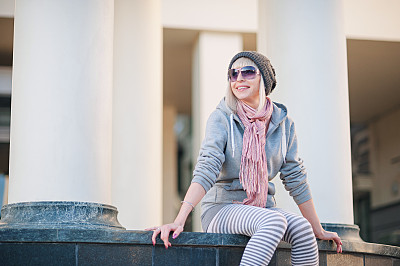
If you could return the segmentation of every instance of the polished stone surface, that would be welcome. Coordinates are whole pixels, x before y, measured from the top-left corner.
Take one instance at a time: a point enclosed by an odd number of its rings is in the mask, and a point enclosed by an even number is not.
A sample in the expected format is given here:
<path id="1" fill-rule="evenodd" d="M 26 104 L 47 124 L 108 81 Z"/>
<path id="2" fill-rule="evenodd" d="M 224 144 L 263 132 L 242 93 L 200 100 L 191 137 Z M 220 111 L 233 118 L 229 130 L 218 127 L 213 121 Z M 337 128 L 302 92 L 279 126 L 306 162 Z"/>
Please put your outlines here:
<path id="1" fill-rule="evenodd" d="M 152 247 L 147 245 L 147 246 L 138 245 L 118 244 L 77 244 L 77 253 L 76 251 L 78 265 L 91 265 L 95 266 L 102 265 L 152 265 Z"/>
<path id="2" fill-rule="evenodd" d="M 238 265 L 249 238 L 245 236 L 228 234 L 215 234 L 183 232 L 177 239 L 170 239 L 172 246 L 166 250 L 161 240 L 157 238 L 157 244 L 153 246 L 151 240 L 152 232 L 129 230 L 90 230 L 68 229 L 30 229 L 0 228 L 0 262 L 7 262 L 3 265 L 154 265 Z M 320 253 L 320 265 L 344 265 L 348 266 L 357 265 L 381 265 L 400 266 L 400 247 L 389 246 L 358 241 L 343 240 L 344 248 L 344 254 L 336 254 L 334 245 L 332 241 L 319 241 L 318 245 Z M 291 246 L 285 242 L 281 242 L 270 263 L 271 266 L 290 265 L 290 252 Z"/>
<path id="3" fill-rule="evenodd" d="M 8 266 L 11 265 L 56 265 L 60 266 L 69 265 L 76 265 L 76 245 L 67 243 L 2 243 L 0 240 L 0 265 Z"/>
<path id="4" fill-rule="evenodd" d="M 112 206 L 104 204 L 85 202 L 23 202 L 5 205 L 1 210 L 0 228 L 29 228 L 60 229 L 64 228 L 75 229 L 111 229 L 120 230 L 126 229 L 120 225 L 117 219 L 118 210 Z"/>

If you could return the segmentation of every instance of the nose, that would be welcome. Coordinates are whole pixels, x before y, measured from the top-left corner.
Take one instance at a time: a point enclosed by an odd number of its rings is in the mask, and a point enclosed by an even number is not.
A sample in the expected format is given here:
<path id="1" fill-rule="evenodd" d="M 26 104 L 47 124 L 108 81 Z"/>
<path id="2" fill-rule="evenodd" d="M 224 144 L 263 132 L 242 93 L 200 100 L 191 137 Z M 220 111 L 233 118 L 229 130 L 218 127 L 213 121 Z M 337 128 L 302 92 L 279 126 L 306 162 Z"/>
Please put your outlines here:
<path id="1" fill-rule="evenodd" d="M 242 73 L 240 70 L 237 78 L 237 81 L 241 81 L 244 80 L 243 75 L 242 77 Z"/>

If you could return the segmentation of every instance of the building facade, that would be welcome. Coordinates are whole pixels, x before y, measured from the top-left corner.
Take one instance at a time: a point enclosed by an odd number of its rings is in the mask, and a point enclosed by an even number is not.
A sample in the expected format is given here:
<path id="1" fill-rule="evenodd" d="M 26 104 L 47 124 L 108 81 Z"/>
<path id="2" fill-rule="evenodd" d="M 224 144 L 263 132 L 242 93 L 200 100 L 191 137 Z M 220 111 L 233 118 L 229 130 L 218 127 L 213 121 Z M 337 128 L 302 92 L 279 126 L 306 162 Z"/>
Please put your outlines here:
<path id="1" fill-rule="evenodd" d="M 400 210 L 400 143 L 397 136 L 400 132 L 400 20 L 397 15 L 400 3 L 388 0 L 304 1 L 300 2 L 263 0 L 239 1 L 186 1 L 170 0 L 132 1 L 126 0 L 94 1 L 0 0 L 0 163 L 1 169 L 0 186 L 3 203 L 53 201 L 94 202 L 117 206 L 120 224 L 129 229 L 141 229 L 173 220 L 190 180 L 208 117 L 225 93 L 228 62 L 235 53 L 242 50 L 259 50 L 269 57 L 277 72 L 278 86 L 271 99 L 288 105 L 289 113 L 296 123 L 301 154 L 309 173 L 309 181 L 318 213 L 322 223 L 360 225 L 362 238 L 368 241 L 400 245 L 400 220 L 395 214 Z M 298 211 L 276 177 L 278 207 Z M 199 210 L 195 211 L 190 223 L 192 231 L 201 231 Z"/>

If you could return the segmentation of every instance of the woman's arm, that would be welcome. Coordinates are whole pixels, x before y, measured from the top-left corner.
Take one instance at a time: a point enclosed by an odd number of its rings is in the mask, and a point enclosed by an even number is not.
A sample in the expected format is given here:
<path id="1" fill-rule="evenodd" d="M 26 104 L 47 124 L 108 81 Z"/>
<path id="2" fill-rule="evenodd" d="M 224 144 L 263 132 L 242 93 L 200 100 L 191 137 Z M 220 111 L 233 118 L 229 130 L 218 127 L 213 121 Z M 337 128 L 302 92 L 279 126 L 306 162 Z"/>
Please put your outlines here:
<path id="1" fill-rule="evenodd" d="M 303 216 L 308 220 L 312 227 L 314 233 L 316 237 L 322 240 L 332 240 L 336 243 L 337 247 L 337 252 L 340 253 L 342 252 L 342 243 L 339 236 L 338 236 L 336 232 L 325 231 L 322 227 L 320 223 L 319 219 L 316 213 L 313 201 L 311 198 L 310 200 L 298 205 L 299 208 Z"/>
<path id="2" fill-rule="evenodd" d="M 144 229 L 149 231 L 154 230 L 152 238 L 153 245 L 155 245 L 157 234 L 161 233 L 160 237 L 164 242 L 166 249 L 171 245 L 168 239 L 171 231 L 174 231 L 173 238 L 175 238 L 182 232 L 187 218 L 190 213 L 193 209 L 192 205 L 188 204 L 190 203 L 196 206 L 204 196 L 206 193 L 204 188 L 200 184 L 196 183 L 192 183 L 189 188 L 185 196 L 184 201 L 181 206 L 180 210 L 174 222 L 170 224 L 163 225 L 159 227 L 155 227 Z"/>

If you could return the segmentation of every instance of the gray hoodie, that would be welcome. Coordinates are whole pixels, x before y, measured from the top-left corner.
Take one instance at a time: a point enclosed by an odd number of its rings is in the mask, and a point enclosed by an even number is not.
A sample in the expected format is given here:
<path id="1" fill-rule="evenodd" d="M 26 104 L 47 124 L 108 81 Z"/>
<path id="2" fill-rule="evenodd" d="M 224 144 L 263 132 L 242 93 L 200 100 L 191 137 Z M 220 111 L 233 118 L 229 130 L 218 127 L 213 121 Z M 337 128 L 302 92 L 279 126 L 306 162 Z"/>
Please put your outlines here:
<path id="1" fill-rule="evenodd" d="M 228 108 L 223 98 L 216 109 L 210 116 L 207 122 L 205 137 L 202 143 L 196 166 L 194 170 L 192 183 L 200 183 L 207 193 L 202 200 L 202 227 L 205 232 L 210 222 L 218 211 L 223 207 L 236 201 L 243 201 L 247 196 L 239 180 L 239 175 L 244 127 L 239 117 Z M 268 181 L 272 180 L 280 171 L 280 177 L 286 189 L 298 205 L 312 198 L 307 181 L 307 175 L 302 161 L 298 156 L 297 139 L 293 122 L 287 115 L 287 110 L 285 106 L 274 102 L 272 116 L 266 136 L 266 151 L 268 174 Z M 269 182 L 266 208 L 275 207 L 275 187 L 273 183 Z"/>

